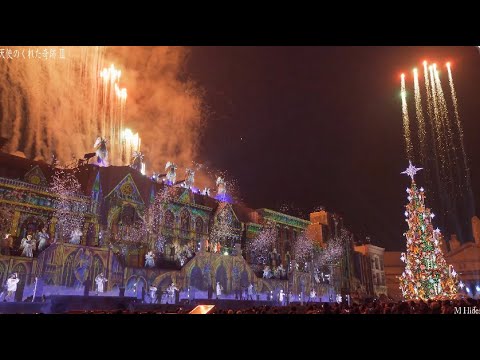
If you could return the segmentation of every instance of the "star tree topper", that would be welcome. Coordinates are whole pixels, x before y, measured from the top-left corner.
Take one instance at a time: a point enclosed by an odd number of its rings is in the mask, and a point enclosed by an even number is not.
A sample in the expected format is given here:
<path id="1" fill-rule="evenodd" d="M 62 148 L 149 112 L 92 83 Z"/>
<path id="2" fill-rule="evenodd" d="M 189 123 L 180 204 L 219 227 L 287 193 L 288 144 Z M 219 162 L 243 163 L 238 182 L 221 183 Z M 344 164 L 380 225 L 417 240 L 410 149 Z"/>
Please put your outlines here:
<path id="1" fill-rule="evenodd" d="M 412 181 L 414 181 L 414 177 L 415 175 L 418 171 L 424 169 L 422 168 L 416 168 L 416 167 L 412 165 L 411 161 L 409 159 L 409 167 L 403 172 L 400 174 L 406 174 L 411 177 Z"/>

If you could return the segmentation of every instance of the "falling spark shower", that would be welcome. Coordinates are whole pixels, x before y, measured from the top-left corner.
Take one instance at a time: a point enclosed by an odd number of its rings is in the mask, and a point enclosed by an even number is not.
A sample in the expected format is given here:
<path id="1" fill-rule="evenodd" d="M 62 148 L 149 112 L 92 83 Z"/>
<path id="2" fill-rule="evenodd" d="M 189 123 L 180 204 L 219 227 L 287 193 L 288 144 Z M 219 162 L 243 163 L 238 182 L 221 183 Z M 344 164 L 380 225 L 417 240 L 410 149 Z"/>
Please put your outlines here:
<path id="1" fill-rule="evenodd" d="M 133 134 L 133 132 L 129 128 L 125 128 L 127 129 L 122 130 L 120 139 L 122 146 L 121 150 L 122 152 L 122 162 L 129 162 L 133 157 L 134 153 L 140 151 L 141 141 L 138 133 Z"/>
<path id="2" fill-rule="evenodd" d="M 405 79 L 405 74 L 401 74 L 401 90 L 402 106 L 403 124 L 404 128 L 404 132 L 406 151 L 407 157 L 410 158 L 412 157 L 412 148 L 410 130 L 408 110 L 406 98 Z"/>
<path id="3" fill-rule="evenodd" d="M 441 226 L 445 229 L 447 234 L 455 234 L 460 241 L 464 242 L 472 240 L 471 219 L 474 214 L 474 206 L 467 158 L 464 145 L 462 125 L 460 120 L 457 100 L 450 63 L 446 64 L 450 89 L 450 98 L 446 98 L 442 87 L 441 74 L 435 63 L 430 65 L 424 60 L 423 65 L 424 88 L 422 86 L 418 69 L 413 69 L 414 100 L 407 97 L 406 77 L 402 74 L 401 84 L 402 108 L 406 154 L 408 159 L 414 161 L 425 168 L 425 183 L 434 190 L 430 200 L 435 207 L 441 209 L 439 220 Z M 409 99 L 415 103 L 416 121 L 409 121 L 407 108 Z"/>
<path id="4" fill-rule="evenodd" d="M 112 64 L 109 68 L 105 68 L 99 73 L 102 80 L 100 110 L 101 125 L 100 132 L 102 137 L 107 139 L 109 147 L 109 155 L 110 163 L 116 165 L 129 165 L 135 151 L 140 151 L 140 140 L 138 132 L 134 135 L 130 129 L 124 128 L 127 93 L 126 88 L 120 88 L 119 83 L 122 73 Z"/>

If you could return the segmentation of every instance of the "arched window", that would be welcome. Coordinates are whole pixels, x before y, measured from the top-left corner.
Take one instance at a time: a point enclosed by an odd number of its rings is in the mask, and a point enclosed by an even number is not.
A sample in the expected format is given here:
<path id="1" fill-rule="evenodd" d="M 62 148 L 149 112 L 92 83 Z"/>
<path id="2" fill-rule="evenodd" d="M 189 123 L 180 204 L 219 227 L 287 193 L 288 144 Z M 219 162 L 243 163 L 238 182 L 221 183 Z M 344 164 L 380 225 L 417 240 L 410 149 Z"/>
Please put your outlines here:
<path id="1" fill-rule="evenodd" d="M 201 242 L 203 237 L 204 230 L 203 225 L 203 221 L 201 217 L 197 217 L 195 220 L 195 231 L 196 245 L 196 249 L 197 251 L 200 250 L 201 246 Z"/>
<path id="2" fill-rule="evenodd" d="M 95 255 L 93 259 L 93 263 L 90 269 L 89 274 L 89 278 L 91 282 L 91 284 L 95 284 L 95 278 L 101 273 L 105 273 L 103 274 L 107 277 L 109 275 L 104 272 L 104 267 L 102 259 L 97 255 Z"/>
<path id="3" fill-rule="evenodd" d="M 285 240 L 289 240 L 290 236 L 290 230 L 289 228 L 285 228 Z"/>
<path id="4" fill-rule="evenodd" d="M 77 252 L 72 252 L 66 259 L 64 265 L 64 271 L 62 276 L 62 280 L 61 284 L 65 286 L 70 287 L 74 286 L 75 282 L 74 265 L 74 261 L 76 253 Z"/>
<path id="5" fill-rule="evenodd" d="M 91 222 L 88 226 L 87 234 L 86 238 L 87 244 L 87 246 L 95 246 L 95 236 L 96 234 L 95 229 L 95 225 L 92 223 Z"/>
<path id="6" fill-rule="evenodd" d="M 198 217 L 197 217 L 195 221 L 195 228 L 196 236 L 200 238 L 203 233 L 203 222 L 202 218 Z"/>
<path id="7" fill-rule="evenodd" d="M 169 210 L 168 209 L 165 213 L 165 217 L 164 222 L 166 228 L 172 229 L 174 226 L 174 217 L 173 213 Z"/>
<path id="8" fill-rule="evenodd" d="M 2 263 L 0 261 L 0 284 L 4 284 L 6 280 L 7 276 L 7 270 L 6 266 Z"/>
<path id="9" fill-rule="evenodd" d="M 133 224 L 135 221 L 135 208 L 127 205 L 128 206 L 123 207 L 121 217 L 121 221 L 123 225 L 133 225 Z"/>
<path id="10" fill-rule="evenodd" d="M 190 216 L 189 212 L 185 209 L 181 212 L 180 220 L 181 224 L 181 231 L 184 232 L 189 232 L 190 230 Z"/>

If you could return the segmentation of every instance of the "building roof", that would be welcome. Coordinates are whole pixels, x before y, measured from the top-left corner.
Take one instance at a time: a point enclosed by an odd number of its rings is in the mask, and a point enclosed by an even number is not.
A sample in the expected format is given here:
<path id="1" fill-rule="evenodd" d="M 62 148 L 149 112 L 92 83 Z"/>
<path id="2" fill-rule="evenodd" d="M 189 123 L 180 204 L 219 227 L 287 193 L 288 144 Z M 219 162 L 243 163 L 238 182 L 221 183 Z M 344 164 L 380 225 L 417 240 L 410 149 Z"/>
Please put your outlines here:
<path id="1" fill-rule="evenodd" d="M 42 172 L 45 176 L 48 182 L 50 182 L 54 172 L 52 166 L 43 161 L 36 161 L 17 156 L 2 152 L 0 152 L 0 177 L 3 177 L 12 179 L 23 180 L 26 173 L 38 165 Z"/>
<path id="2" fill-rule="evenodd" d="M 145 205 L 149 205 L 152 187 L 157 191 L 167 185 L 155 182 L 140 172 L 128 166 L 116 166 L 100 167 L 94 164 L 86 164 L 74 169 L 61 169 L 64 171 L 75 171 L 75 175 L 80 182 L 83 195 L 91 196 L 94 185 L 98 174 L 100 175 L 100 184 L 103 196 L 104 197 L 111 193 L 126 176 L 130 175 L 137 187 L 141 197 Z M 55 168 L 44 161 L 36 161 L 4 152 L 0 152 L 0 177 L 25 181 L 25 175 L 31 170 L 38 166 L 44 176 L 48 184 L 50 184 L 55 173 Z M 255 210 L 242 203 L 233 203 L 231 206 L 237 217 L 242 223 L 253 223 L 258 222 L 260 213 L 264 216 L 274 218 L 279 222 L 292 226 L 300 227 L 304 228 L 310 224 L 310 221 L 268 209 L 263 209 Z M 192 193 L 195 204 L 210 208 L 215 211 L 220 203 L 220 201 L 212 197 L 196 193 Z M 185 190 L 185 188 L 177 186 L 173 188 L 174 193 L 179 197 Z"/>
<path id="3" fill-rule="evenodd" d="M 445 254 L 445 257 L 448 259 L 456 257 L 466 256 L 471 257 L 480 258 L 479 256 L 480 252 L 480 245 L 474 242 L 467 242 L 458 247 L 451 251 Z"/>

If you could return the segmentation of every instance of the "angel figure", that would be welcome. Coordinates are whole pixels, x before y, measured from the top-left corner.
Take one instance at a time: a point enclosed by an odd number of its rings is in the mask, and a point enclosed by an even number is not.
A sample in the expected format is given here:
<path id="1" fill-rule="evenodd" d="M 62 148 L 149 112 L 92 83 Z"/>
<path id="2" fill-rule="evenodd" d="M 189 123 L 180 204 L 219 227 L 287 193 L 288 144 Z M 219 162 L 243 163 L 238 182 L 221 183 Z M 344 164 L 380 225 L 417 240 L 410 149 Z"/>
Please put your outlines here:
<path id="1" fill-rule="evenodd" d="M 145 256 L 145 267 L 150 267 L 150 268 L 155 266 L 155 256 L 153 252 L 154 251 L 149 251 Z"/>
<path id="2" fill-rule="evenodd" d="M 106 146 L 107 142 L 106 138 L 98 137 L 95 142 L 94 147 L 97 158 L 97 165 L 104 167 L 108 166 L 108 151 Z"/>
<path id="3" fill-rule="evenodd" d="M 225 180 L 221 177 L 218 177 L 216 181 L 217 189 L 217 195 L 218 195 L 222 196 L 226 194 L 226 184 Z"/>
<path id="4" fill-rule="evenodd" d="M 184 187 L 188 189 L 192 189 L 194 184 L 194 179 L 195 171 L 191 169 L 187 168 L 186 171 L 186 178 L 184 183 Z"/>
<path id="5" fill-rule="evenodd" d="M 23 250 L 20 256 L 33 257 L 33 252 L 35 249 L 35 242 L 32 236 L 33 235 L 28 234 L 27 237 L 22 239 L 20 249 L 24 249 Z"/>
<path id="6" fill-rule="evenodd" d="M 165 170 L 167 172 L 166 177 L 167 180 L 166 181 L 168 185 L 174 185 L 176 181 L 176 173 L 177 165 L 176 165 L 170 161 L 166 163 Z"/>

